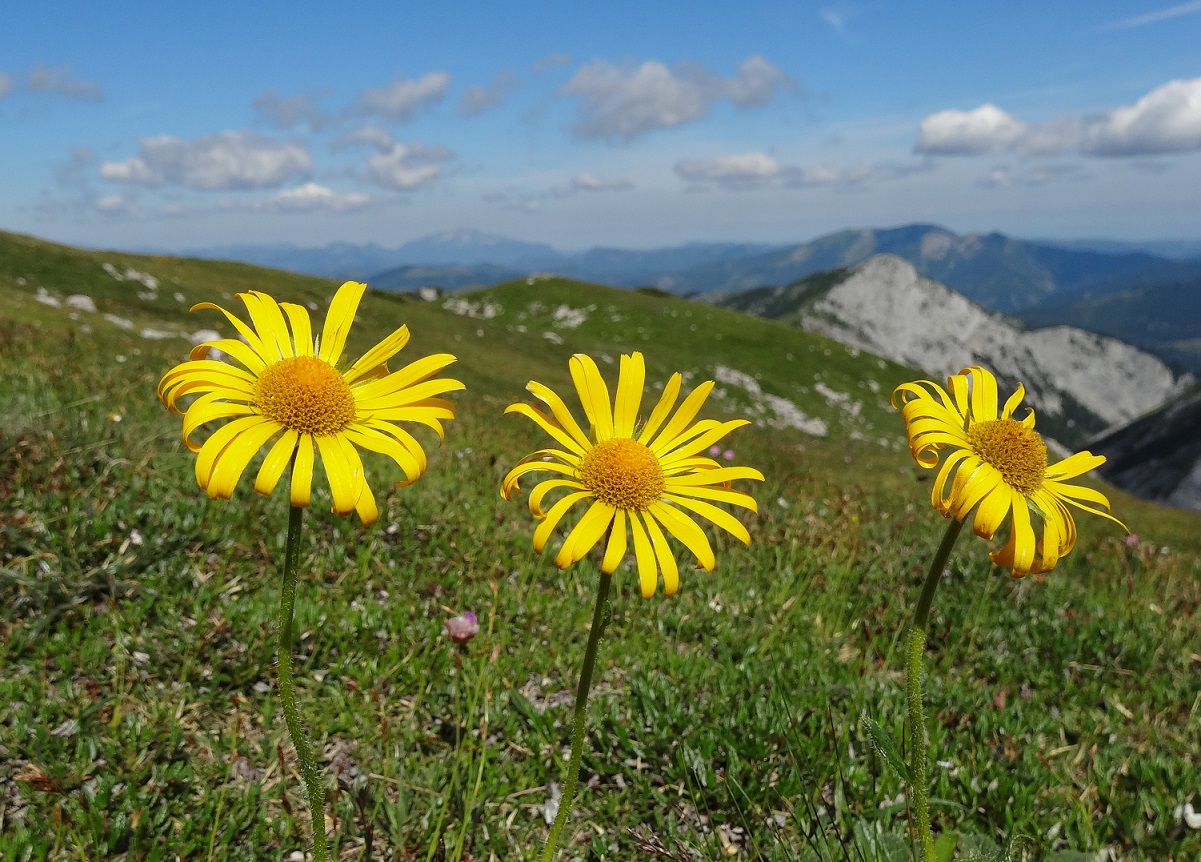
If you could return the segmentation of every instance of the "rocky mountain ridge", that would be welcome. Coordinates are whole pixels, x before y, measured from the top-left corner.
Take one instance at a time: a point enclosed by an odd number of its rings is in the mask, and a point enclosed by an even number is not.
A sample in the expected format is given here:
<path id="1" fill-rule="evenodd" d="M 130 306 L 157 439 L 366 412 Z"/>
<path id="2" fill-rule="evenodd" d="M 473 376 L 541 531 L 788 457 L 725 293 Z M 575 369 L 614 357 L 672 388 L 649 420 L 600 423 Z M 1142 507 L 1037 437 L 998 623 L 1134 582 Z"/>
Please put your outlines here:
<path id="1" fill-rule="evenodd" d="M 1065 326 L 1026 331 L 1002 314 L 991 312 L 940 283 L 920 275 L 912 263 L 894 255 L 878 255 L 852 269 L 834 271 L 784 288 L 766 288 L 713 297 L 720 305 L 786 321 L 888 359 L 917 367 L 940 379 L 974 363 L 988 367 L 1010 386 L 1021 381 L 1027 388 L 1027 401 L 1039 414 L 1039 427 L 1069 447 L 1110 427 L 1123 424 L 1159 406 L 1188 387 L 1194 378 L 1177 372 L 1151 354 L 1116 339 Z"/>

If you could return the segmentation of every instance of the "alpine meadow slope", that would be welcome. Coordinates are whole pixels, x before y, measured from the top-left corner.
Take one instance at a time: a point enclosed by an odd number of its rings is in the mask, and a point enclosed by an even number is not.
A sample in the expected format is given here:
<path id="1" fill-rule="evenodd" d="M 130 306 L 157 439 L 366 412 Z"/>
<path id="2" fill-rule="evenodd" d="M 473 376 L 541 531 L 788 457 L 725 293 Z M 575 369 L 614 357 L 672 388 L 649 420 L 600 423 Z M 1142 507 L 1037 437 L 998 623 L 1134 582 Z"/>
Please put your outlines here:
<path id="1" fill-rule="evenodd" d="M 943 521 L 929 506 L 930 476 L 913 465 L 890 391 L 924 373 L 788 325 L 666 295 L 556 279 L 526 279 L 433 300 L 368 290 L 350 334 L 350 357 L 407 324 L 413 336 L 391 368 L 438 351 L 457 355 L 451 373 L 465 383 L 444 443 L 419 429 L 430 466 L 412 487 L 384 460 L 365 457 L 382 515 L 374 529 L 335 517 L 319 477 L 302 552 L 296 611 L 296 680 L 331 798 L 326 810 L 335 857 L 494 862 L 532 858 L 545 838 L 563 765 L 596 559 L 565 572 L 532 551 L 529 509 L 500 500 L 501 477 L 546 439 L 527 421 L 503 413 L 533 379 L 570 394 L 569 355 L 587 351 L 612 383 L 623 351 L 647 356 L 647 400 L 673 371 L 718 382 L 701 415 L 753 420 L 723 442 L 767 477 L 753 488 L 759 511 L 739 512 L 752 544 L 712 531 L 715 571 L 683 566 L 677 596 L 642 600 L 633 568 L 619 568 L 589 711 L 590 740 L 564 854 L 612 862 L 651 857 L 772 861 L 905 858 L 903 783 L 872 748 L 863 714 L 898 738 L 905 723 L 902 632 Z M 0 232 L 0 773 L 0 858 L 280 860 L 308 846 L 303 805 L 275 688 L 274 653 L 286 493 L 264 498 L 244 483 L 224 502 L 200 492 L 178 422 L 154 396 L 162 372 L 185 359 L 194 341 L 233 331 L 219 312 L 187 310 L 202 301 L 241 311 L 235 292 L 259 289 L 323 316 L 339 282 L 233 263 L 77 249 Z M 1145 503 L 1091 478 L 1140 538 L 1131 541 L 1101 518 L 1079 518 L 1080 543 L 1050 574 L 1014 581 L 992 566 L 979 539 L 960 544 L 940 587 L 929 640 L 933 827 L 966 854 L 1021 834 L 1047 862 L 1103 852 L 1120 859 L 1192 859 L 1201 853 L 1201 830 L 1192 828 L 1201 749 L 1195 684 L 1201 635 L 1201 516 Z M 458 645 L 443 632 L 448 619 L 467 610 L 478 616 L 479 634 Z"/>

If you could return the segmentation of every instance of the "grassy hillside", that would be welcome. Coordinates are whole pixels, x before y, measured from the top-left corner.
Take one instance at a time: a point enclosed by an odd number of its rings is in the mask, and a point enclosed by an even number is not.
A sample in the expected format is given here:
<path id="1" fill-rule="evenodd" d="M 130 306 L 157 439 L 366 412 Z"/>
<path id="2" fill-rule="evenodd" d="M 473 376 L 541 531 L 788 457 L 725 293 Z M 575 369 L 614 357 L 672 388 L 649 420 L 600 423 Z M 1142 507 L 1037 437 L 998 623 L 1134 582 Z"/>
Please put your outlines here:
<path id="1" fill-rule="evenodd" d="M 501 476 L 544 440 L 528 421 L 501 413 L 534 377 L 570 398 L 567 356 L 586 350 L 613 376 L 620 352 L 642 349 L 652 385 L 675 370 L 720 381 L 705 415 L 754 418 L 729 441 L 738 462 L 762 469 L 749 547 L 715 534 L 716 572 L 684 568 L 678 596 L 642 601 L 632 572 L 619 569 L 613 623 L 602 643 L 581 786 L 563 859 L 898 859 L 905 814 L 900 782 L 873 752 L 858 720 L 866 712 L 899 737 L 904 715 L 902 628 L 943 525 L 928 505 L 929 483 L 901 446 L 901 420 L 885 407 L 891 387 L 915 373 L 790 327 L 662 295 L 550 279 L 511 283 L 433 303 L 372 291 L 363 301 L 347 352 L 354 356 L 403 322 L 414 335 L 398 360 L 446 350 L 460 357 L 451 372 L 468 384 L 443 447 L 427 434 L 430 468 L 413 487 L 387 490 L 396 469 L 367 460 L 382 514 L 375 529 L 332 516 L 321 494 L 307 517 L 297 612 L 297 671 L 302 712 L 315 730 L 334 797 L 329 808 L 341 859 L 532 860 L 546 834 L 545 803 L 566 762 L 571 701 L 591 611 L 593 561 L 563 573 L 531 551 L 532 516 L 497 495 Z M 239 308 L 232 294 L 253 288 L 324 311 L 336 283 L 237 264 L 85 252 L 0 233 L 0 847 L 0 859 L 279 859 L 305 846 L 303 803 L 273 684 L 275 617 L 287 502 L 253 494 L 245 478 L 231 502 L 211 502 L 197 489 L 178 423 L 153 395 L 160 374 L 187 356 L 186 332 L 227 328 L 217 312 L 187 313 L 198 300 Z M 981 541 L 963 538 L 937 598 L 927 665 L 935 826 L 987 841 L 1022 833 L 1040 859 L 1055 851 L 1112 848 L 1120 859 L 1196 859 L 1201 839 L 1172 813 L 1186 802 L 1200 809 L 1201 519 L 1107 491 L 1138 541 L 1095 519 L 1080 520 L 1081 544 L 1050 576 L 1014 581 L 989 566 Z M 479 614 L 481 635 L 459 648 L 440 634 L 444 619 L 466 609 Z M 71 295 L 90 297 L 96 312 L 66 304 Z"/>

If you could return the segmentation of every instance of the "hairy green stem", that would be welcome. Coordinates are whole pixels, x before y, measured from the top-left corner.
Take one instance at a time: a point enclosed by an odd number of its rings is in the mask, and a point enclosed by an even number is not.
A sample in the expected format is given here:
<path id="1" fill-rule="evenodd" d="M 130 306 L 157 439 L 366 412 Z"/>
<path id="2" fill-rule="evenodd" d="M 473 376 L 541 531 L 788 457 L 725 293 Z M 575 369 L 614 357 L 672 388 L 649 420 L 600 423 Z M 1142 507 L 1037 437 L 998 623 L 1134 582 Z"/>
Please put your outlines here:
<path id="1" fill-rule="evenodd" d="M 922 664 L 926 643 L 928 621 L 934 594 L 953 547 L 963 525 L 961 521 L 951 518 L 946 532 L 929 568 L 915 611 L 910 632 L 907 671 L 907 696 L 911 743 L 909 759 L 911 814 L 911 830 L 915 832 L 920 843 L 924 862 L 934 862 L 934 844 L 929 820 L 927 776 L 928 764 L 925 718 L 922 699 Z"/>
<path id="2" fill-rule="evenodd" d="M 558 811 L 541 858 L 541 862 L 552 862 L 561 831 L 567 820 L 576 788 L 583 746 L 587 701 L 599 644 L 610 613 L 607 599 L 612 575 L 601 572 L 599 579 L 592 623 L 576 695 L 570 761 L 565 782 L 565 788 L 560 800 Z"/>
<path id="3" fill-rule="evenodd" d="M 301 775 L 305 784 L 312 824 L 314 862 L 326 862 L 326 851 L 324 812 L 325 791 L 311 747 L 301 722 L 296 702 L 292 662 L 293 614 L 301 532 L 304 508 L 293 506 L 290 511 L 279 615 L 278 680 L 287 728 L 298 758 Z"/>

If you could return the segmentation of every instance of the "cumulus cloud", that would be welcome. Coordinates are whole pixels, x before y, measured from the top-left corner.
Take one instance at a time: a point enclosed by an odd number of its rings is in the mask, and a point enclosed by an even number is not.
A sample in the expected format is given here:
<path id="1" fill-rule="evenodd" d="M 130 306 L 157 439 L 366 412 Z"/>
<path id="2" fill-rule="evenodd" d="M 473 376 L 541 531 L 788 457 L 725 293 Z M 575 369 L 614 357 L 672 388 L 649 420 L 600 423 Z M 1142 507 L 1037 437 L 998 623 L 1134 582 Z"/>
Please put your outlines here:
<path id="1" fill-rule="evenodd" d="M 293 178 L 307 176 L 312 172 L 312 163 L 306 151 L 299 145 L 279 142 L 247 131 L 228 131 L 192 140 L 186 140 L 170 136 L 139 138 L 139 156 L 118 162 L 105 162 L 100 167 L 100 176 L 109 181 L 151 186 L 175 185 L 203 191 L 279 187 Z"/>
<path id="2" fill-rule="evenodd" d="M 626 190 L 634 186 L 629 180 L 603 178 L 589 172 L 582 172 L 573 177 L 571 185 L 572 189 L 578 191 L 607 191 Z"/>
<path id="3" fill-rule="evenodd" d="M 371 201 L 370 195 L 364 193 L 338 192 L 314 182 L 309 182 L 300 186 L 279 191 L 262 203 L 262 208 L 283 212 L 300 212 L 318 210 L 329 210 L 340 212 L 357 209 L 367 206 Z"/>
<path id="4" fill-rule="evenodd" d="M 565 53 L 553 53 L 545 57 L 541 58 L 533 64 L 532 68 L 534 72 L 539 73 L 571 64 L 571 56 Z"/>
<path id="5" fill-rule="evenodd" d="M 15 81 L 12 75 L 0 70 L 0 99 L 12 93 L 15 88 Z"/>
<path id="6" fill-rule="evenodd" d="M 986 103 L 971 111 L 946 110 L 935 113 L 922 120 L 920 126 L 920 136 L 916 146 L 918 152 L 930 154 L 978 154 L 1000 151 L 1013 146 L 1030 130 L 1027 124 L 990 103 Z"/>
<path id="7" fill-rule="evenodd" d="M 450 151 L 444 147 L 428 147 L 420 141 L 407 142 L 394 142 L 389 148 L 369 157 L 367 175 L 370 180 L 386 188 L 402 191 L 411 190 L 431 184 L 441 175 L 444 163 L 451 157 Z"/>
<path id="8" fill-rule="evenodd" d="M 708 159 L 682 160 L 675 165 L 675 172 L 684 180 L 697 183 L 712 183 L 731 186 L 750 185 L 761 185 L 767 181 L 781 177 L 796 170 L 785 166 L 772 156 L 759 152 L 728 155 Z"/>
<path id="9" fill-rule="evenodd" d="M 506 97 L 520 87 L 520 81 L 517 75 L 511 71 L 506 70 L 498 75 L 485 86 L 471 86 L 463 94 L 459 103 L 459 112 L 466 116 L 475 116 L 483 112 L 501 105 Z"/>
<path id="10" fill-rule="evenodd" d="M 443 72 L 429 72 L 416 80 L 404 79 L 395 81 L 382 87 L 365 90 L 360 99 L 360 109 L 363 114 L 376 115 L 395 122 L 407 122 L 421 109 L 442 100 L 449 86 L 450 74 Z"/>
<path id="11" fill-rule="evenodd" d="M 696 63 L 679 64 L 671 68 L 657 61 L 646 61 L 636 68 L 623 68 L 599 61 L 580 68 L 559 92 L 564 95 L 581 97 L 580 116 L 572 129 L 577 136 L 587 138 L 630 138 L 655 129 L 668 128 L 702 118 L 716 101 L 727 100 L 741 107 L 765 105 L 780 89 L 799 86 L 792 78 L 759 56 L 753 56 L 742 63 L 736 76 L 723 79 Z"/>
<path id="12" fill-rule="evenodd" d="M 888 163 L 846 168 L 833 168 L 822 166 L 807 168 L 783 163 L 762 151 L 720 156 L 707 159 L 682 160 L 675 165 L 675 172 L 682 179 L 697 186 L 711 185 L 737 190 L 751 189 L 773 184 L 794 188 L 819 187 L 823 186 L 847 188 L 873 181 L 897 179 L 930 169 L 929 162 L 901 163 Z"/>
<path id="13" fill-rule="evenodd" d="M 30 89 L 36 92 L 53 92 L 68 98 L 87 101 L 102 101 L 104 97 L 101 87 L 94 82 L 74 76 L 69 66 L 53 67 L 39 64 L 29 73 L 27 81 Z"/>
<path id="14" fill-rule="evenodd" d="M 285 98 L 272 88 L 264 92 L 254 99 L 252 106 L 257 116 L 266 123 L 282 128 L 290 129 L 302 124 L 306 124 L 315 131 L 321 130 L 327 124 L 327 118 L 320 107 L 318 98 L 310 94 Z"/>
<path id="15" fill-rule="evenodd" d="M 931 115 L 922 120 L 915 152 L 933 155 L 972 155 L 1010 151 L 1029 156 L 1055 155 L 1070 151 L 1092 156 L 1142 156 L 1201 150 L 1201 78 L 1171 81 L 1146 94 L 1133 105 L 1119 107 L 1107 113 L 1083 117 L 1060 117 L 1043 124 L 1028 123 L 988 103 L 970 111 L 945 110 Z"/>

